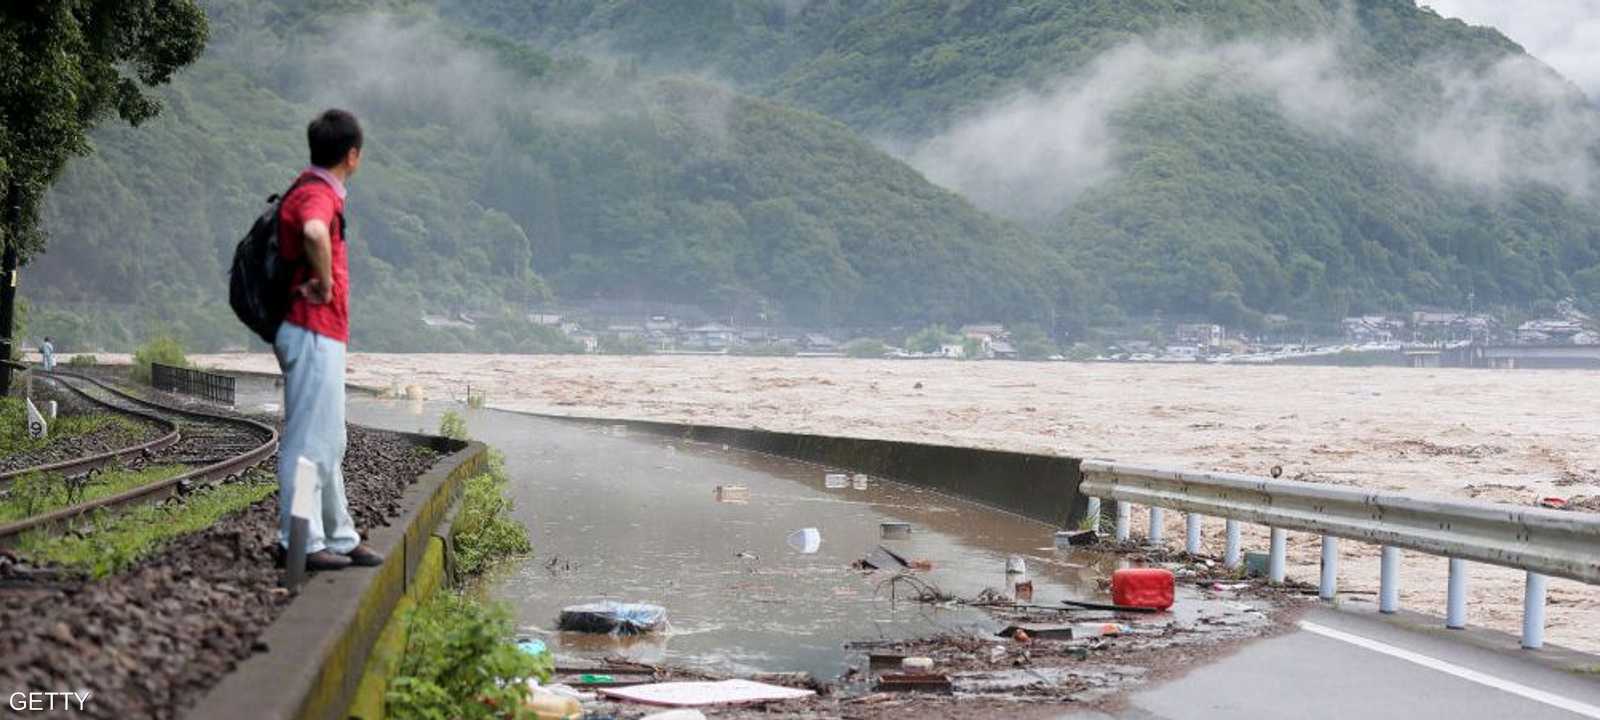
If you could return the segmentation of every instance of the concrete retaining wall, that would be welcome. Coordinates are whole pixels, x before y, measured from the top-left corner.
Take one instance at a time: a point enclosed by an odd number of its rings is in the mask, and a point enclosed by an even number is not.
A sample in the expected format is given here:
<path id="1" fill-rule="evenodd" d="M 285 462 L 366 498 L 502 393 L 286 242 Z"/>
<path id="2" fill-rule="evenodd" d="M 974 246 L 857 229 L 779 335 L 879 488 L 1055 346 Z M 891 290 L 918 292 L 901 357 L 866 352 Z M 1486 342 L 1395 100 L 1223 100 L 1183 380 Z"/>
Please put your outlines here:
<path id="1" fill-rule="evenodd" d="M 297 597 L 260 637 L 268 651 L 251 657 L 221 681 L 186 717 L 192 720 L 239 720 L 245 718 L 268 720 L 342 720 L 355 703 L 360 688 L 369 699 L 375 683 L 381 706 L 381 681 L 362 679 L 381 637 L 396 632 L 390 622 L 405 599 L 415 600 L 439 585 L 448 555 L 447 546 L 435 535 L 461 492 L 463 481 L 481 471 L 488 454 L 480 442 L 462 443 L 429 437 L 437 447 L 454 451 L 418 479 L 401 500 L 402 515 L 388 527 L 374 529 L 366 541 L 387 558 L 383 566 L 314 574 Z"/>
<path id="2" fill-rule="evenodd" d="M 620 425 L 638 431 L 736 447 L 840 468 L 934 489 L 958 497 L 1062 527 L 1074 527 L 1085 514 L 1086 502 L 1077 492 L 1081 477 L 1077 458 L 934 445 L 896 441 L 803 434 L 716 426 L 522 413 L 545 418 L 596 425 Z"/>

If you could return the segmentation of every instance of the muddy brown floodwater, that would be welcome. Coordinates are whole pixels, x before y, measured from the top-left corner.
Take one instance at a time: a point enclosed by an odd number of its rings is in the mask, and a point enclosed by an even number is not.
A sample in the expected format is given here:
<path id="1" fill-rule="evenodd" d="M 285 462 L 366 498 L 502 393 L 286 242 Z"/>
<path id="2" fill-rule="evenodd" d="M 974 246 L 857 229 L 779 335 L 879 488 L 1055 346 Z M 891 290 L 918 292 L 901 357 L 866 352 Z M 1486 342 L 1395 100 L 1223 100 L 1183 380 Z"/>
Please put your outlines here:
<path id="1" fill-rule="evenodd" d="M 498 572 L 486 582 L 488 594 L 514 607 L 524 632 L 545 638 L 560 657 L 597 660 L 609 656 L 738 674 L 800 670 L 828 680 L 847 669 L 846 642 L 917 638 L 940 633 L 992 635 L 1004 625 L 980 608 L 928 606 L 908 599 L 909 586 L 888 584 L 893 571 L 865 572 L 851 567 L 881 545 L 910 560 L 932 563 L 916 578 L 957 597 L 974 598 L 987 589 L 1009 591 L 1020 578 L 1031 580 L 1037 598 L 1104 598 L 1096 582 L 1127 562 L 1109 554 L 1057 552 L 1052 546 L 1053 527 L 910 486 L 867 477 L 865 487 L 826 488 L 824 467 L 733 449 L 487 411 L 465 412 L 473 436 L 506 453 L 517 517 L 532 529 L 536 557 Z M 625 639 L 553 631 L 563 606 L 603 600 L 653 603 L 667 608 L 671 631 Z M 356 399 L 351 420 L 399 429 L 436 428 L 441 405 Z M 813 553 L 790 544 L 791 533 L 815 527 L 822 541 Z M 910 535 L 885 540 L 881 525 L 886 522 L 910 523 Z M 1007 575 L 1007 560 L 1014 555 L 1025 558 L 1027 576 Z M 741 487 L 738 502 L 718 501 L 716 487 Z M 1207 606 L 1198 601 L 1183 606 L 1190 615 Z"/>
<path id="2" fill-rule="evenodd" d="M 461 398 L 469 384 L 495 406 L 541 412 L 704 423 L 940 443 L 1258 473 L 1280 464 L 1287 478 L 1525 505 L 1546 494 L 1569 498 L 1581 509 L 1600 510 L 1600 373 L 1588 371 L 1276 367 L 693 357 L 565 357 L 485 355 L 385 355 L 356 353 L 350 359 L 350 381 L 380 387 L 417 384 L 434 399 Z M 1551 580 L 1548 641 L 1588 651 L 1600 651 L 1600 590 L 1569 581 Z M 1469 593 L 1470 622 L 1512 632 L 1520 628 L 1521 572 L 1474 565 Z M 1443 559 L 1407 553 L 1402 566 L 1402 602 L 1408 607 L 1442 614 L 1447 564 Z M 1345 542 L 1340 588 L 1365 593 L 1376 591 L 1378 549 Z M 1319 557 L 1315 537 L 1290 534 L 1290 575 L 1314 581 Z M 272 370 L 267 354 L 200 357 L 198 362 L 227 369 Z M 1222 542 L 1220 522 L 1205 527 L 1207 552 L 1219 553 Z M 1179 537 L 1180 514 L 1170 513 L 1169 537 Z M 1264 547 L 1266 533 L 1255 528 L 1246 543 Z"/>

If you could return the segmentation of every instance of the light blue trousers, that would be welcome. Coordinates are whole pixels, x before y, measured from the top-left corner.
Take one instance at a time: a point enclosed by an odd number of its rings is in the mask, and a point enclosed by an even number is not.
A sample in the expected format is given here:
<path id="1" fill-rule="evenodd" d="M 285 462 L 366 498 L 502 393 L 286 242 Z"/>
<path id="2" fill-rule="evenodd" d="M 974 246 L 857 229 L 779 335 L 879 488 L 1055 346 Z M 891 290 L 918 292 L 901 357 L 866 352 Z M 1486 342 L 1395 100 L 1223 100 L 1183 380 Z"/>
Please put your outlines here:
<path id="1" fill-rule="evenodd" d="M 278 464 L 280 527 L 280 543 L 287 547 L 298 459 L 303 456 L 318 467 L 316 497 L 320 500 L 321 512 L 310 519 L 307 553 L 326 550 L 348 555 L 361 541 L 348 510 L 342 468 L 347 442 L 345 419 L 345 344 L 285 322 L 279 329 L 273 346 L 284 378 L 284 428 L 280 439 Z"/>

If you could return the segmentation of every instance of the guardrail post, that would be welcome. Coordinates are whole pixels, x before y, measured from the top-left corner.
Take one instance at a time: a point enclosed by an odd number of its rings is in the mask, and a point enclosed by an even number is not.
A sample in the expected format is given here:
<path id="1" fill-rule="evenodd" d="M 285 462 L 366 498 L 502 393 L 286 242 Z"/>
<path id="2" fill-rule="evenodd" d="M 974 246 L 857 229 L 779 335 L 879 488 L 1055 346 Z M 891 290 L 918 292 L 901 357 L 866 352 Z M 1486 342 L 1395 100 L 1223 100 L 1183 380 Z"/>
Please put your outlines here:
<path id="1" fill-rule="evenodd" d="M 1230 518 L 1225 520 L 1225 532 L 1226 536 L 1224 558 L 1224 566 L 1228 568 L 1238 568 L 1240 564 L 1240 550 L 1241 540 L 1239 523 L 1235 520 Z"/>
<path id="2" fill-rule="evenodd" d="M 1101 530 L 1101 499 L 1096 497 L 1091 497 L 1087 499 L 1086 517 L 1092 522 L 1089 529 L 1097 533 Z"/>
<path id="3" fill-rule="evenodd" d="M 1192 512 L 1186 514 L 1185 520 L 1186 526 L 1186 534 L 1185 551 L 1190 555 L 1199 555 L 1201 548 L 1201 530 L 1202 516 Z"/>
<path id="4" fill-rule="evenodd" d="M 1270 584 L 1282 584 L 1285 578 L 1286 550 L 1286 530 L 1278 528 L 1270 528 L 1270 546 L 1268 579 Z"/>
<path id="5" fill-rule="evenodd" d="M 1323 535 L 1321 549 L 1321 568 L 1319 590 L 1319 598 L 1325 601 L 1331 601 L 1335 598 L 1337 591 L 1338 538 L 1330 535 Z"/>
<path id="6" fill-rule="evenodd" d="M 1544 634 L 1547 576 L 1530 571 L 1526 573 L 1524 618 L 1521 646 L 1527 649 L 1538 649 L 1542 647 Z"/>
<path id="7" fill-rule="evenodd" d="M 1131 512 L 1131 508 L 1129 503 L 1121 500 L 1116 500 L 1116 515 L 1115 536 L 1116 542 L 1125 542 L 1130 538 Z"/>
<path id="8" fill-rule="evenodd" d="M 1163 509 L 1157 506 L 1151 506 L 1149 509 L 1149 528 L 1147 536 L 1149 545 L 1160 546 L 1163 542 L 1163 524 L 1164 516 Z"/>
<path id="9" fill-rule="evenodd" d="M 1396 613 L 1399 608 L 1399 600 L 1398 577 L 1400 554 L 1399 548 L 1386 545 L 1382 547 L 1380 569 L 1380 588 L 1379 611 L 1388 614 Z"/>
<path id="10" fill-rule="evenodd" d="M 1465 627 L 1466 619 L 1466 561 L 1458 558 L 1449 558 L 1449 565 L 1446 627 L 1450 629 L 1461 629 Z"/>

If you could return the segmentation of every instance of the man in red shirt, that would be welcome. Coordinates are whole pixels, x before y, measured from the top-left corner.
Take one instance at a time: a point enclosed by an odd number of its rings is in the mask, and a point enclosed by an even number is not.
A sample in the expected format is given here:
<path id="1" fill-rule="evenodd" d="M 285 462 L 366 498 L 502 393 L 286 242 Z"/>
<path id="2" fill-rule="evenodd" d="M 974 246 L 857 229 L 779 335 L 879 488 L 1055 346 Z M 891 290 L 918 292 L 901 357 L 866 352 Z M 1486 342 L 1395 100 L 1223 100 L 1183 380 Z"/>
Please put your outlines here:
<path id="1" fill-rule="evenodd" d="M 273 346 L 285 381 L 285 422 L 279 448 L 280 542 L 287 548 L 296 482 L 313 478 L 299 476 L 299 463 L 303 458 L 315 466 L 315 487 L 310 490 L 321 512 L 310 511 L 306 566 L 321 570 L 380 565 L 384 558 L 361 542 L 348 509 L 341 468 L 346 446 L 345 409 L 345 357 L 349 334 L 349 284 L 344 215 L 345 183 L 360 165 L 363 138 L 359 123 L 350 112 L 329 109 L 311 122 L 307 130 L 312 164 L 300 174 L 281 204 L 278 221 L 281 256 L 297 265 L 291 306 Z"/>

